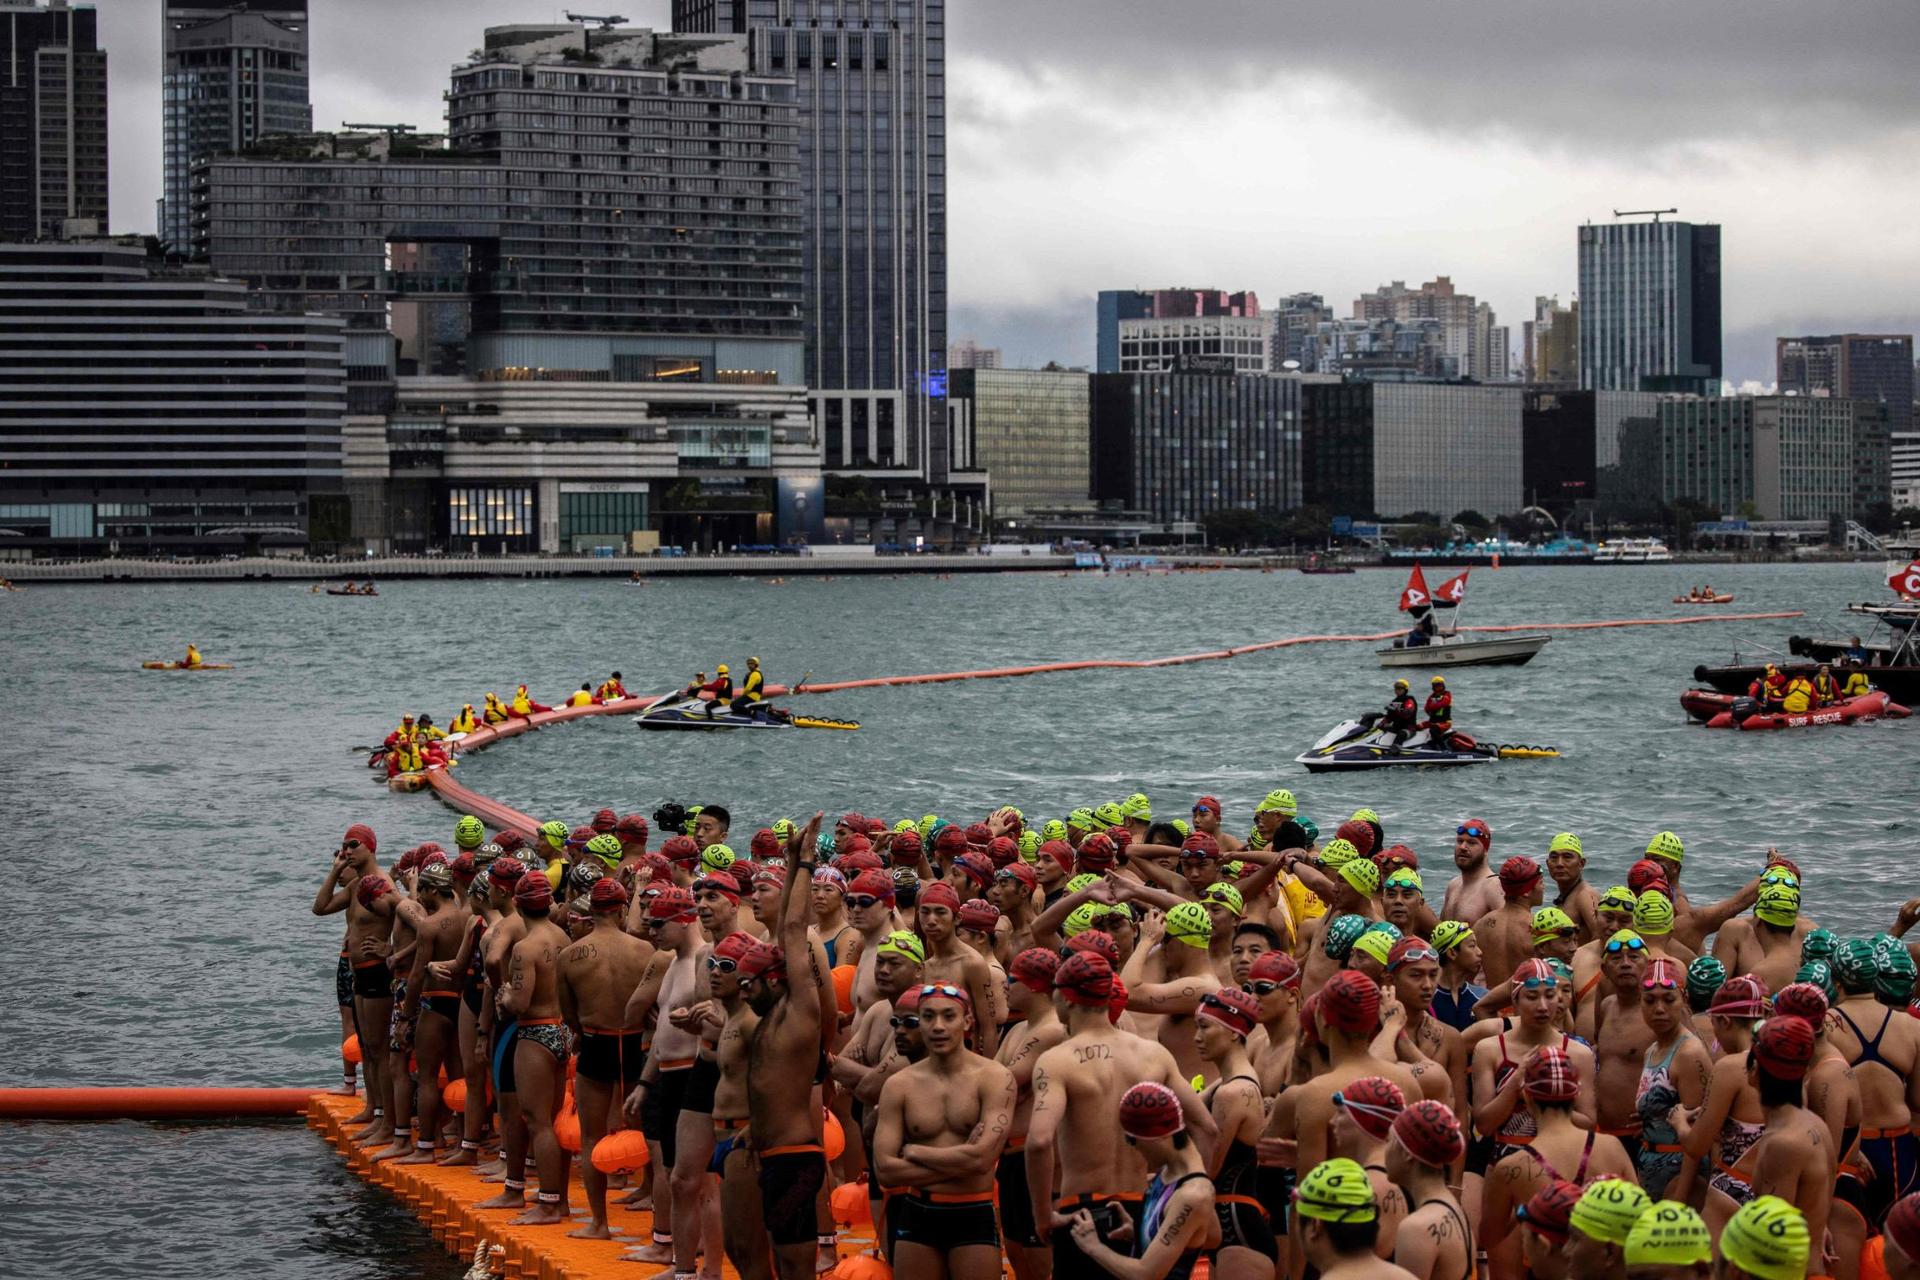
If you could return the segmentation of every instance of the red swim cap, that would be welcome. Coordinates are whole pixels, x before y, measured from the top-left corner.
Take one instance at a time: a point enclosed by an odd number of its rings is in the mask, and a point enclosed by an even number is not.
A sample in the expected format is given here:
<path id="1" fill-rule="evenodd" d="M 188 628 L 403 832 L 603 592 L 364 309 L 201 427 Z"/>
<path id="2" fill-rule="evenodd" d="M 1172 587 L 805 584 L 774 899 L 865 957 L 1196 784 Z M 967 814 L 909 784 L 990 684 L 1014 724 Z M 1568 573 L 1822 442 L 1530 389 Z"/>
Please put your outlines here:
<path id="1" fill-rule="evenodd" d="M 1545 1102 L 1569 1102 L 1578 1097 L 1580 1082 L 1577 1067 L 1565 1051 L 1557 1046 L 1535 1051 L 1524 1064 L 1521 1088 L 1529 1096 Z"/>
<path id="2" fill-rule="evenodd" d="M 849 812 L 836 822 L 836 827 L 843 826 L 857 833 L 864 833 L 866 829 L 866 818 L 857 812 Z"/>
<path id="3" fill-rule="evenodd" d="M 1412 1103 L 1394 1119 L 1391 1132 L 1411 1157 L 1423 1164 L 1437 1168 L 1449 1166 L 1465 1153 L 1466 1144 L 1459 1121 L 1452 1109 L 1437 1101 L 1422 1098 Z"/>
<path id="4" fill-rule="evenodd" d="M 882 871 L 887 864 L 870 851 L 859 851 L 846 854 L 836 860 L 836 865 L 843 875 L 850 878 L 866 871 Z"/>
<path id="5" fill-rule="evenodd" d="M 720 959 L 730 959 L 737 962 L 756 946 L 758 940 L 744 931 L 736 931 L 727 935 L 715 943 L 712 954 Z"/>
<path id="6" fill-rule="evenodd" d="M 392 891 L 392 883 L 383 875 L 373 874 L 359 878 L 356 888 L 356 897 L 362 907 L 370 909 L 378 899 Z"/>
<path id="7" fill-rule="evenodd" d="M 595 881 L 589 895 L 591 908 L 596 913 L 624 908 L 628 904 L 629 898 L 627 891 L 617 878 L 604 877 Z"/>
<path id="8" fill-rule="evenodd" d="M 730 875 L 718 872 L 695 879 L 691 889 L 695 895 L 703 891 L 717 892 L 726 897 L 731 901 L 737 903 L 742 895 L 742 887 L 738 879 Z"/>
<path id="9" fill-rule="evenodd" d="M 956 826 L 949 825 L 941 828 L 934 837 L 934 849 L 937 855 L 946 856 L 964 850 L 968 843 L 966 831 Z"/>
<path id="10" fill-rule="evenodd" d="M 505 853 L 512 853 L 525 848 L 528 842 L 524 834 L 516 830 L 509 829 L 501 832 L 496 836 L 494 841 Z"/>
<path id="11" fill-rule="evenodd" d="M 540 913 L 550 908 L 552 903 L 552 889 L 544 871 L 530 869 L 516 883 L 514 889 L 515 902 L 523 912 Z"/>
<path id="12" fill-rule="evenodd" d="M 849 856 L 863 854 L 873 856 L 873 847 L 871 841 L 863 834 L 856 834 L 850 837 L 838 850 L 842 855 Z"/>
<path id="13" fill-rule="evenodd" d="M 882 870 L 867 870 L 857 874 L 848 884 L 848 893 L 875 897 L 890 903 L 895 900 L 895 889 L 892 879 Z"/>
<path id="14" fill-rule="evenodd" d="M 1352 969 L 1342 969 L 1333 974 L 1320 991 L 1319 1014 L 1330 1027 L 1350 1035 L 1365 1035 L 1377 1031 L 1379 1024 L 1380 993 L 1378 986 L 1364 975 Z"/>
<path id="15" fill-rule="evenodd" d="M 784 979 L 787 975 L 784 951 L 778 946 L 762 942 L 755 942 L 739 960 L 738 972 L 742 978 Z"/>
<path id="16" fill-rule="evenodd" d="M 1071 871 L 1076 856 L 1073 847 L 1065 841 L 1055 840 L 1044 842 L 1039 849 L 1039 854 L 1052 858 L 1063 871 Z"/>
<path id="17" fill-rule="evenodd" d="M 1124 1093 L 1119 1103 L 1119 1119 L 1122 1130 L 1128 1135 L 1137 1139 L 1155 1139 L 1168 1137 L 1183 1130 L 1185 1123 L 1180 1101 L 1171 1088 L 1156 1082 L 1143 1082 L 1133 1086 Z"/>
<path id="18" fill-rule="evenodd" d="M 1095 951 L 1082 949 L 1064 960 L 1056 972 L 1053 988 L 1071 1004 L 1086 1007 L 1107 1006 L 1115 981 L 1113 969 L 1104 956 Z"/>
<path id="19" fill-rule="evenodd" d="M 614 835 L 635 838 L 643 842 L 650 836 L 650 827 L 645 818 L 638 814 L 627 814 L 620 818 L 613 828 Z"/>
<path id="20" fill-rule="evenodd" d="M 572 829 L 565 843 L 569 847 L 582 847 L 600 833 L 592 825 L 582 825 Z"/>
<path id="21" fill-rule="evenodd" d="M 1493 835 L 1490 825 L 1483 819 L 1475 817 L 1467 817 L 1462 819 L 1458 826 L 1472 828 L 1476 827 L 1486 833 L 1483 844 L 1490 849 L 1492 843 Z"/>
<path id="22" fill-rule="evenodd" d="M 1361 856 L 1368 856 L 1373 849 L 1375 837 L 1373 827 L 1363 820 L 1351 818 L 1339 824 L 1334 837 L 1346 840 L 1353 844 Z"/>
<path id="23" fill-rule="evenodd" d="M 971 847 L 984 850 L 993 838 L 991 829 L 986 823 L 975 823 L 965 827 L 964 836 L 966 844 Z"/>
<path id="24" fill-rule="evenodd" d="M 1107 962 L 1110 969 L 1117 970 L 1121 962 L 1117 944 L 1110 934 L 1102 930 L 1088 929 L 1065 942 L 1065 948 L 1070 952 L 1084 952 L 1097 955 Z"/>
<path id="25" fill-rule="evenodd" d="M 1768 992 L 1764 982 L 1755 975 L 1745 974 L 1728 979 L 1716 991 L 1707 1012 L 1712 1015 L 1744 1019 L 1764 1018 L 1769 1016 Z"/>
<path id="26" fill-rule="evenodd" d="M 1116 860 L 1118 847 L 1109 835 L 1097 832 L 1084 838 L 1077 854 L 1077 864 L 1083 872 L 1101 873 L 1111 868 Z"/>
<path id="27" fill-rule="evenodd" d="M 995 931 L 1000 918 L 1000 912 L 997 907 L 983 899 L 972 899 L 961 905 L 958 914 L 958 923 L 959 927 L 990 933 Z"/>
<path id="28" fill-rule="evenodd" d="M 617 827 L 619 819 L 614 810 L 603 807 L 596 812 L 590 825 L 597 834 L 612 833 Z"/>
<path id="29" fill-rule="evenodd" d="M 370 853 L 377 851 L 377 840 L 374 833 L 370 827 L 362 823 L 355 823 L 346 830 L 343 840 L 356 840 Z"/>
<path id="30" fill-rule="evenodd" d="M 1498 875 L 1504 895 L 1509 900 L 1516 900 L 1529 894 L 1540 882 L 1542 873 L 1538 864 L 1529 857 L 1517 855 L 1507 859 L 1500 867 Z"/>
<path id="31" fill-rule="evenodd" d="M 1009 875 L 1029 892 L 1037 888 L 1037 878 L 1032 868 L 1025 863 L 1017 861 L 1000 870 Z"/>
<path id="32" fill-rule="evenodd" d="M 988 856 L 994 868 L 1006 867 L 1018 858 L 1018 845 L 1013 839 L 1002 836 L 993 839 L 988 846 Z"/>
<path id="33" fill-rule="evenodd" d="M 1406 1101 L 1404 1093 L 1396 1084 L 1380 1076 L 1368 1076 L 1352 1081 L 1335 1094 L 1334 1101 L 1345 1110 L 1358 1127 L 1372 1138 L 1385 1139 L 1391 1131 L 1394 1122 L 1405 1109 Z"/>
<path id="34" fill-rule="evenodd" d="M 961 1006 L 966 1012 L 971 1013 L 973 1006 L 972 998 L 967 989 L 957 984 L 942 981 L 921 984 L 918 989 L 920 1003 L 923 1009 L 926 1001 L 938 999 L 949 1000 Z"/>
<path id="35" fill-rule="evenodd" d="M 1543 981 L 1557 984 L 1558 979 L 1554 970 L 1544 959 L 1530 958 L 1519 963 L 1511 977 L 1511 981 L 1516 987 L 1525 984 L 1530 980 Z"/>
<path id="36" fill-rule="evenodd" d="M 1584 1191 L 1579 1185 L 1555 1178 L 1534 1194 L 1517 1213 L 1518 1219 L 1553 1241 L 1559 1242 L 1568 1239 L 1571 1214 Z"/>
<path id="37" fill-rule="evenodd" d="M 1903 1197 L 1895 1203 L 1887 1215 L 1884 1227 L 1885 1232 L 1910 1259 L 1920 1258 L 1920 1192 Z"/>
<path id="38" fill-rule="evenodd" d="M 1382 867 L 1383 875 L 1389 867 L 1403 866 L 1417 870 L 1419 866 L 1418 854 L 1405 844 L 1395 844 L 1381 851 L 1375 857 L 1375 861 Z"/>
<path id="39" fill-rule="evenodd" d="M 1237 988 L 1224 987 L 1202 995 L 1196 1016 L 1220 1024 L 1244 1039 L 1258 1022 L 1258 1003 L 1252 995 Z"/>
<path id="40" fill-rule="evenodd" d="M 1058 954 L 1048 949 L 1035 947 L 1023 951 L 1014 957 L 1009 972 L 1010 976 L 1035 992 L 1044 994 L 1053 991 L 1055 976 L 1062 962 Z"/>
<path id="41" fill-rule="evenodd" d="M 662 846 L 660 852 L 672 862 L 685 864 L 698 861 L 700 852 L 698 845 L 689 837 L 681 834 L 669 837 Z"/>
<path id="42" fill-rule="evenodd" d="M 978 852 L 970 851 L 954 860 L 953 866 L 958 867 L 977 886 L 983 888 L 991 883 L 995 866 L 988 857 Z"/>
<path id="43" fill-rule="evenodd" d="M 500 887 L 511 894 L 514 887 L 526 872 L 526 867 L 519 859 L 509 856 L 503 856 L 495 859 L 488 868 L 489 883 Z"/>
<path id="44" fill-rule="evenodd" d="M 918 1009 L 920 985 L 916 983 L 909 986 L 890 1003 L 895 1015 L 913 1012 Z"/>
<path id="45" fill-rule="evenodd" d="M 1637 895 L 1657 881 L 1664 884 L 1666 880 L 1665 872 L 1660 865 L 1649 859 L 1644 858 L 1635 862 L 1629 869 L 1627 880 L 1628 886 Z"/>
<path id="46" fill-rule="evenodd" d="M 888 857 L 895 866 L 916 864 L 921 858 L 923 851 L 923 843 L 918 833 L 911 831 L 895 833 L 888 845 Z"/>
<path id="47" fill-rule="evenodd" d="M 1203 811 L 1212 812 L 1216 817 L 1222 814 L 1221 802 L 1215 797 L 1208 795 L 1199 798 L 1192 807 L 1192 812 L 1197 813 Z"/>
<path id="48" fill-rule="evenodd" d="M 1220 857 L 1220 849 L 1217 839 L 1205 833 L 1197 832 L 1185 838 L 1181 846 L 1181 859 L 1216 860 Z"/>
<path id="49" fill-rule="evenodd" d="M 1790 1081 L 1804 1079 L 1816 1045 L 1813 1027 L 1803 1018 L 1791 1016 L 1776 1016 L 1764 1022 L 1755 1036 L 1753 1052 L 1760 1069 L 1776 1079 Z"/>
<path id="50" fill-rule="evenodd" d="M 470 880 L 478 873 L 478 867 L 473 855 L 472 851 L 464 851 L 451 863 L 451 872 L 456 879 Z"/>
<path id="51" fill-rule="evenodd" d="M 676 885 L 670 885 L 662 890 L 652 901 L 648 909 L 649 919 L 673 922 L 689 922 L 698 918 L 690 891 Z"/>
<path id="52" fill-rule="evenodd" d="M 960 904 L 957 891 L 943 880 L 926 884 L 919 892 L 917 898 L 917 906 L 943 906 L 952 911 L 957 912 Z"/>
<path id="53" fill-rule="evenodd" d="M 781 854 L 781 842 L 771 829 L 763 828 L 754 832 L 749 843 L 749 856 L 758 859 L 765 860 L 777 857 Z"/>
<path id="54" fill-rule="evenodd" d="M 1300 989 L 1303 975 L 1298 964 L 1290 954 L 1284 951 L 1272 950 L 1260 954 L 1251 964 L 1248 976 L 1249 981 L 1271 981 L 1296 991 Z"/>
<path id="55" fill-rule="evenodd" d="M 1820 987 L 1808 982 L 1796 982 L 1782 989 L 1773 999 L 1774 1013 L 1778 1016 L 1790 1016 L 1802 1018 L 1816 1029 L 1823 1027 L 1830 1003 Z"/>

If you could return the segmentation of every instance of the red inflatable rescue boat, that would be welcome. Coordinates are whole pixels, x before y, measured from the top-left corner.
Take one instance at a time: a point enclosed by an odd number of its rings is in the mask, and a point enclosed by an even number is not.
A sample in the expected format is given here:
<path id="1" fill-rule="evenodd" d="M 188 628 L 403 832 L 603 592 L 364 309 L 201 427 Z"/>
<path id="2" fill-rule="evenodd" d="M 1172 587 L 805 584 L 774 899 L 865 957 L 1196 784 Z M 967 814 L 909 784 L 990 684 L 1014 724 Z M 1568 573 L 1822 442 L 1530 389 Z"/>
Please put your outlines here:
<path id="1" fill-rule="evenodd" d="M 1738 728 L 1744 730 L 1767 730 L 1850 723 L 1885 718 L 1907 718 L 1911 713 L 1907 707 L 1892 702 L 1884 692 L 1875 691 L 1841 703 L 1806 712 L 1792 713 L 1773 713 L 1747 709 L 1755 705 L 1751 700 L 1723 695 L 1703 695 L 1728 699 L 1728 706 L 1705 720 L 1708 728 Z M 1681 700 L 1691 714 L 1698 715 L 1686 694 Z M 1700 691 L 1689 691 L 1697 700 Z"/>

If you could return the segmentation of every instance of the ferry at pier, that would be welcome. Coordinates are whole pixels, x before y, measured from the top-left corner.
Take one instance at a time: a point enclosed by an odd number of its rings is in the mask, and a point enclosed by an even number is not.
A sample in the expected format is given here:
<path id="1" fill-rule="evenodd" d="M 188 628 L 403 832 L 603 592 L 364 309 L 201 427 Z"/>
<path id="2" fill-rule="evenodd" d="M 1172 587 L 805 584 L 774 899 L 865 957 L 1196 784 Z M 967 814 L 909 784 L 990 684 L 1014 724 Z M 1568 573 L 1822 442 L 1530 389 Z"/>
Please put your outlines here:
<path id="1" fill-rule="evenodd" d="M 1594 551 L 1592 562 L 1598 564 L 1657 563 L 1669 563 L 1674 560 L 1670 550 L 1661 540 L 1654 538 L 1631 539 L 1602 541 Z"/>

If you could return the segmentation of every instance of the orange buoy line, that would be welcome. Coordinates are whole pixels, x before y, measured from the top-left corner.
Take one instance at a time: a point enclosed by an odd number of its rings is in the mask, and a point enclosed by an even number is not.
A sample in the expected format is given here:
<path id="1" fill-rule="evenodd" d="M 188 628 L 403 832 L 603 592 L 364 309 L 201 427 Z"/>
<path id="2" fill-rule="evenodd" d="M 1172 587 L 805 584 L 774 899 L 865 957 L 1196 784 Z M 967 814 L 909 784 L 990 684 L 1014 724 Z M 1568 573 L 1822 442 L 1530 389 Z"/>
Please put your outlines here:
<path id="1" fill-rule="evenodd" d="M 239 1117 L 295 1116 L 305 1114 L 316 1090 L 291 1088 L 81 1087 L 0 1089 L 0 1118 L 19 1120 L 75 1119 L 80 1120 L 145 1119 L 163 1120 L 221 1120 Z"/>
<path id="2" fill-rule="evenodd" d="M 1804 617 L 1804 610 L 1688 616 L 1676 618 L 1648 618 L 1526 625 L 1482 625 L 1462 627 L 1461 631 L 1493 633 L 1562 630 L 1583 630 L 1654 626 L 1672 626 L 1740 621 L 1776 620 Z"/>

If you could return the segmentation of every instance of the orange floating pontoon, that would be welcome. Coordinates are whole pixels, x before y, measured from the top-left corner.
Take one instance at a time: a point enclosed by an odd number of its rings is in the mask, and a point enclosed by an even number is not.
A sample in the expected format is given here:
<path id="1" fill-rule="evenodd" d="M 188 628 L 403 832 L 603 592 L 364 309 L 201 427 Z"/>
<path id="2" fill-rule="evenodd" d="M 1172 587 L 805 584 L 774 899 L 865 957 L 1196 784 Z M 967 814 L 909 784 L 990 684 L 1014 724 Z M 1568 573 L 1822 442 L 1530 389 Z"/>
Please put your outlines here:
<path id="1" fill-rule="evenodd" d="M 122 1119 L 185 1120 L 222 1120 L 234 1118 L 305 1115 L 316 1090 L 299 1088 L 85 1087 L 0 1089 L 0 1118 L 101 1120 Z"/>

